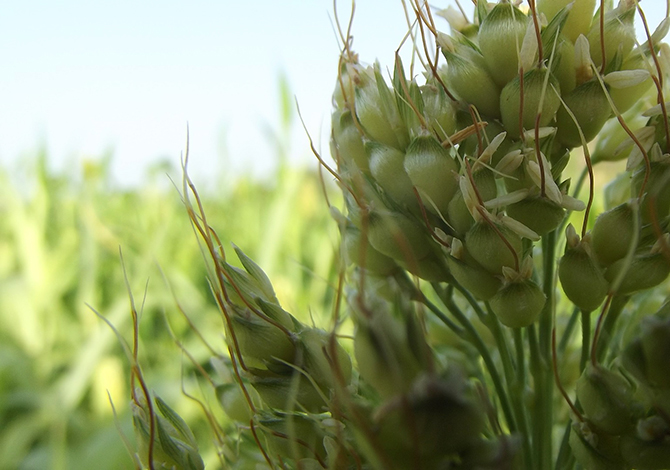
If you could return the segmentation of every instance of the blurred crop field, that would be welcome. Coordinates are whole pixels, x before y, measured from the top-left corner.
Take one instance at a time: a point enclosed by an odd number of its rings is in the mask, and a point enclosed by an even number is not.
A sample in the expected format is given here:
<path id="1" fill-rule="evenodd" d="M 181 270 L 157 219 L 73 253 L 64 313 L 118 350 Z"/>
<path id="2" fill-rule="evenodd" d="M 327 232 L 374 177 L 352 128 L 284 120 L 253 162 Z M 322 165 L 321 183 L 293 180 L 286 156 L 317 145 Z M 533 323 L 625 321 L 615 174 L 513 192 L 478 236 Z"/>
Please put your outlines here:
<path id="1" fill-rule="evenodd" d="M 206 463 L 217 462 L 213 433 L 204 409 L 217 410 L 215 395 L 203 383 L 201 371 L 210 372 L 213 353 L 227 355 L 222 319 L 210 293 L 206 263 L 181 198 L 182 172 L 178 162 L 148 171 L 140 188 L 122 188 L 111 179 L 108 158 L 93 160 L 62 174 L 50 170 L 47 152 L 35 152 L 20 169 L 0 168 L 0 469 L 123 469 L 135 467 L 122 436 L 134 447 L 130 401 L 130 362 L 118 337 L 132 343 L 131 294 L 140 313 L 139 359 L 148 387 L 171 405 L 193 429 Z M 318 174 L 316 163 L 310 168 L 296 168 L 286 165 L 287 144 L 278 137 L 286 132 L 275 133 L 277 172 L 261 182 L 251 177 L 226 178 L 198 190 L 209 222 L 234 260 L 232 241 L 260 264 L 272 280 L 283 306 L 302 320 L 323 325 L 329 316 L 337 281 L 337 228 L 330 218 L 325 197 L 339 199 L 331 182 Z M 211 411 L 224 429 L 227 419 L 218 411 Z M 116 328 L 117 335 L 95 312 Z M 286 114 L 283 126 L 289 126 L 291 118 Z"/>

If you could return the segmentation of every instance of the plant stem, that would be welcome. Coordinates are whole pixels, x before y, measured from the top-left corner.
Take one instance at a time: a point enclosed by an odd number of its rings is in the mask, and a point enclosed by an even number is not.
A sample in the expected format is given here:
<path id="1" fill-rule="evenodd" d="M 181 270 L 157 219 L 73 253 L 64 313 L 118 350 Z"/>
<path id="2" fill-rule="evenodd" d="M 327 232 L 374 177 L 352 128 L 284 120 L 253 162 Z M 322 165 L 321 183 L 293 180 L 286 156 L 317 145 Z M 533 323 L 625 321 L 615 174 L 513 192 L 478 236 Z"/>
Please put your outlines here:
<path id="1" fill-rule="evenodd" d="M 591 347 L 590 345 L 591 335 L 591 312 L 581 311 L 582 337 L 582 348 L 580 360 L 580 372 L 583 371 L 589 358 L 590 351 Z"/>
<path id="2" fill-rule="evenodd" d="M 561 442 L 555 468 L 558 470 L 568 470 L 574 468 L 574 456 L 571 451 L 569 444 L 569 438 L 571 430 L 572 425 L 570 419 L 566 426 Z"/>
<path id="3" fill-rule="evenodd" d="M 625 306 L 630 298 L 630 296 L 622 296 L 616 295 L 613 298 L 598 339 L 598 343 L 596 346 L 596 357 L 599 363 L 602 361 L 607 351 L 614 333 L 616 323 Z"/>
<path id="4" fill-rule="evenodd" d="M 552 468 L 553 444 L 553 428 L 554 414 L 553 405 L 554 385 L 552 365 L 551 337 L 553 325 L 555 305 L 555 265 L 556 231 L 552 231 L 542 237 L 543 273 L 543 290 L 546 297 L 546 303 L 540 315 L 539 326 L 539 359 L 534 375 L 537 394 L 537 403 L 535 436 L 539 439 L 539 443 L 535 446 L 539 464 L 538 468 L 548 470 Z"/>
<path id="5" fill-rule="evenodd" d="M 453 300 L 453 286 L 449 285 L 446 290 L 442 291 L 437 285 L 433 284 L 433 287 L 440 298 L 444 305 L 449 311 L 464 328 L 470 340 L 476 348 L 481 356 L 488 371 L 499 399 L 510 432 L 514 433 L 518 431 L 507 392 L 498 373 L 495 362 L 493 360 L 486 345 L 479 334 L 465 314 L 463 313 Z"/>
<path id="6" fill-rule="evenodd" d="M 557 350 L 557 355 L 563 355 L 572 336 L 572 333 L 579 317 L 580 310 L 576 306 L 572 313 L 564 331 L 561 337 Z"/>
<path id="7" fill-rule="evenodd" d="M 525 353 L 523 339 L 523 331 L 519 328 L 513 329 L 516 352 L 516 364 L 517 368 L 516 381 L 512 389 L 513 401 L 518 414 L 517 418 L 523 441 L 522 441 L 525 463 L 525 467 L 532 470 L 534 466 L 532 453 L 531 438 L 529 431 L 529 426 L 527 408 L 524 404 L 524 399 L 526 383 L 526 372 Z"/>

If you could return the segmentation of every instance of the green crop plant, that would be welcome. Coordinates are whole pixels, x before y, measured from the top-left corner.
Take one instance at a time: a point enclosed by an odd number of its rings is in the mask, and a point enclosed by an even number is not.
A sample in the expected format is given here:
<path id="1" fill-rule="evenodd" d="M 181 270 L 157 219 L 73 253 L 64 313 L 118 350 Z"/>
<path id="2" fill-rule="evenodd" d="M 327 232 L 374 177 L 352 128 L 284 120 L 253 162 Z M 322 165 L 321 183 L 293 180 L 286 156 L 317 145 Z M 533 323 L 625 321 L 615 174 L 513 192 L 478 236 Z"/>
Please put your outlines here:
<path id="1" fill-rule="evenodd" d="M 402 1 L 409 28 L 388 70 L 359 61 L 349 28 L 338 28 L 342 45 L 333 97 L 331 154 L 336 164 L 330 165 L 313 149 L 323 169 L 342 189 L 343 203 L 328 202 L 328 208 L 342 239 L 330 321 L 289 312 L 277 296 L 269 276 L 239 248 L 234 248 L 241 267 L 233 266 L 216 231 L 217 217 L 203 209 L 198 193 L 185 172 L 182 194 L 192 225 L 201 242 L 226 344 L 211 347 L 211 369 L 201 371 L 230 421 L 223 421 L 209 401 L 202 400 L 219 448 L 219 464 L 224 468 L 321 469 L 670 469 L 670 305 L 667 278 L 670 272 L 670 127 L 666 97 L 670 50 L 662 41 L 670 24 L 666 17 L 652 33 L 638 1 L 557 0 L 477 2 L 471 20 L 455 7 L 437 10 L 420 0 Z M 163 403 L 143 385 L 135 393 L 138 467 L 202 469 L 194 441 L 178 416 L 150 409 L 149 403 Z M 619 175 L 604 189 L 602 167 L 613 161 L 622 162 Z M 645 26 L 638 43 L 633 23 L 637 15 Z M 137 382 L 144 383 L 136 356 L 131 355 Z M 404 66 L 401 52 L 409 51 L 410 67 Z M 441 17 L 448 21 L 449 33 L 442 32 Z M 162 429 L 167 418 L 176 429 Z"/>

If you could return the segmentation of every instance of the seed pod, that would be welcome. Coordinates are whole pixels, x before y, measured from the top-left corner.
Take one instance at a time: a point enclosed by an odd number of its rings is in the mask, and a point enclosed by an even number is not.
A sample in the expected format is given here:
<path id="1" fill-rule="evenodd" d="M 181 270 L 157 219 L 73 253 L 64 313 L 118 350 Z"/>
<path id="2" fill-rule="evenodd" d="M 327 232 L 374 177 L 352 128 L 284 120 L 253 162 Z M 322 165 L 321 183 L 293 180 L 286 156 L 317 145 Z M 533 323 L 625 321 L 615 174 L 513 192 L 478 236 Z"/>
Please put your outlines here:
<path id="1" fill-rule="evenodd" d="M 352 106 L 354 101 L 355 91 L 356 84 L 361 82 L 361 75 L 371 71 L 363 68 L 360 64 L 342 61 L 339 72 L 333 92 L 332 99 L 333 107 L 338 110 L 343 110 Z"/>
<path id="2" fill-rule="evenodd" d="M 576 395 L 588 419 L 598 428 L 610 434 L 619 435 L 631 428 L 633 421 L 632 405 L 633 401 L 633 390 L 631 386 L 621 375 L 599 366 L 594 366 L 589 362 L 576 384 Z"/>
<path id="3" fill-rule="evenodd" d="M 229 383 L 216 386 L 216 391 L 217 397 L 224 411 L 229 418 L 240 423 L 249 423 L 249 421 L 253 416 L 252 412 L 239 385 L 236 383 Z M 250 387 L 247 387 L 247 391 L 254 390 Z"/>
<path id="4" fill-rule="evenodd" d="M 458 188 L 457 177 L 459 165 L 446 149 L 431 135 L 424 134 L 414 138 L 407 148 L 404 163 L 404 167 L 411 181 L 423 198 L 427 197 L 430 201 L 424 200 L 424 204 L 429 211 L 447 214 L 448 204 Z"/>
<path id="5" fill-rule="evenodd" d="M 519 281 L 511 282 L 504 286 L 490 301 L 491 308 L 502 324 L 511 328 L 519 328 L 528 326 L 534 323 L 543 309 L 546 301 L 546 297 L 539 286 L 530 279 Z"/>
<path id="6" fill-rule="evenodd" d="M 602 270 L 593 257 L 580 244 L 576 247 L 566 247 L 566 251 L 560 261 L 558 274 L 563 290 L 570 301 L 582 310 L 589 312 L 595 310 L 603 301 L 606 297 L 609 285 L 605 278 Z"/>
<path id="7" fill-rule="evenodd" d="M 463 194 L 458 190 L 449 203 L 446 215 L 449 224 L 459 235 L 463 235 L 474 225 L 474 220 L 465 203 Z M 473 173 L 474 184 L 483 202 L 485 202 L 495 198 L 497 194 L 497 187 L 494 173 L 486 167 Z"/>
<path id="8" fill-rule="evenodd" d="M 243 309 L 230 305 L 235 314 L 230 316 L 235 339 L 242 355 L 245 360 L 255 360 L 266 366 L 273 364 L 282 367 L 285 362 L 293 363 L 295 356 L 295 346 L 291 338 L 277 326 L 262 318 L 247 308 Z"/>
<path id="9" fill-rule="evenodd" d="M 186 470 L 204 470 L 204 464 L 199 454 L 197 443 L 193 434 L 183 419 L 163 401 L 159 397 L 155 397 L 155 404 L 154 411 L 159 411 L 153 416 L 155 426 L 153 436 L 150 430 L 150 417 L 147 402 L 141 398 L 139 404 L 132 402 L 133 424 L 139 447 L 137 454 L 146 468 L 178 468 Z M 148 463 L 149 451 L 149 444 L 153 438 L 153 447 L 152 462 Z M 137 396 L 144 397 L 140 391 Z"/>
<path id="10" fill-rule="evenodd" d="M 617 54 L 621 60 L 627 58 L 635 43 L 635 35 L 634 24 L 635 8 L 631 7 L 633 3 L 622 2 L 620 6 L 605 13 L 604 26 L 605 57 L 608 64 L 611 64 Z M 602 46 L 600 26 L 600 17 L 596 16 L 586 37 L 590 45 L 590 54 L 592 59 L 596 66 L 602 66 Z"/>
<path id="11" fill-rule="evenodd" d="M 376 410 L 373 417 L 376 429 L 379 429 L 378 440 L 400 468 L 411 468 L 418 458 L 425 468 L 439 468 L 439 463 L 449 455 L 462 451 L 478 441 L 485 425 L 485 418 L 480 405 L 474 399 L 465 387 L 464 378 L 458 374 L 453 373 L 444 378 L 440 378 L 423 375 L 416 379 L 407 395 L 389 400 Z"/>
<path id="12" fill-rule="evenodd" d="M 670 319 L 661 317 L 657 315 L 647 317 L 642 320 L 640 337 L 642 350 L 645 358 L 645 374 L 646 382 L 652 387 L 665 390 L 670 390 L 670 362 L 668 359 L 670 356 Z"/>
<path id="13" fill-rule="evenodd" d="M 480 49 L 493 79 L 499 87 L 503 87 L 518 74 L 518 55 L 527 27 L 529 19 L 525 14 L 511 3 L 502 2 L 495 5 L 480 25 L 478 36 Z"/>
<path id="14" fill-rule="evenodd" d="M 597 218 L 591 233 L 591 244 L 597 259 L 601 265 L 607 266 L 624 257 L 627 253 L 634 237 L 634 214 L 630 205 L 626 203 L 620 205 L 601 214 Z"/>
<path id="15" fill-rule="evenodd" d="M 429 254 L 428 256 L 416 261 L 409 261 L 399 260 L 398 264 L 412 274 L 424 280 L 431 282 L 446 282 L 452 279 L 448 269 L 442 260 Z"/>
<path id="16" fill-rule="evenodd" d="M 593 164 L 602 161 L 619 161 L 627 159 L 633 147 L 633 144 L 629 135 L 621 126 L 617 119 L 611 119 L 605 123 L 595 144 L 595 148 L 591 155 Z M 648 119 L 640 113 L 636 113 L 626 121 L 629 128 L 634 130 L 640 129 L 644 126 Z M 631 145 L 627 145 L 622 146 L 623 142 L 631 141 Z M 627 174 L 625 179 L 630 180 Z"/>
<path id="17" fill-rule="evenodd" d="M 623 113 L 627 111 L 645 95 L 652 88 L 653 81 L 650 75 L 643 81 L 635 85 L 621 88 L 612 87 L 609 91 L 611 98 L 619 112 Z M 633 53 L 622 63 L 621 71 L 642 70 L 646 70 L 648 66 L 648 59 L 641 54 Z"/>
<path id="18" fill-rule="evenodd" d="M 590 27 L 596 0 L 538 0 L 537 8 L 540 13 L 544 13 L 548 21 L 551 21 L 558 12 L 570 4 L 572 4 L 566 21 L 560 32 L 573 43 L 580 34 L 586 34 Z"/>
<path id="19" fill-rule="evenodd" d="M 578 129 L 573 120 L 573 116 L 582 132 L 586 142 L 590 142 L 599 132 L 612 113 L 608 100 L 598 80 L 594 79 L 582 84 L 563 97 L 565 104 L 573 115 L 570 115 L 564 106 L 560 107 L 556 115 L 556 121 L 557 131 L 556 138 L 564 145 L 571 148 L 582 146 L 582 141 Z"/>
<path id="20" fill-rule="evenodd" d="M 449 204 L 447 212 L 447 220 L 450 225 L 458 235 L 463 236 L 471 228 L 474 223 L 474 220 L 465 203 L 463 195 L 460 191 L 457 191 Z"/>
<path id="21" fill-rule="evenodd" d="M 338 168 L 351 168 L 352 165 L 367 173 L 369 171 L 368 166 L 368 156 L 363 143 L 363 137 L 358 129 L 355 125 L 351 112 L 346 109 L 342 111 L 335 111 L 332 116 L 332 138 L 335 144 L 335 151 L 332 156 L 338 162 Z"/>
<path id="22" fill-rule="evenodd" d="M 666 439 L 661 439 L 655 442 L 644 441 L 632 434 L 627 434 L 622 436 L 620 441 L 622 458 L 627 462 L 629 466 L 638 469 L 652 470 L 656 469 L 660 470 L 667 469 L 670 461 L 670 446 Z"/>
<path id="23" fill-rule="evenodd" d="M 289 456 L 295 459 L 313 458 L 316 454 L 322 459 L 326 457 L 326 452 L 322 441 L 326 435 L 316 418 L 302 413 L 285 413 L 277 411 L 261 413 L 257 418 L 257 423 L 267 439 L 269 449 L 273 455 Z"/>
<path id="24" fill-rule="evenodd" d="M 404 168 L 405 152 L 374 142 L 367 142 L 366 149 L 369 155 L 370 172 L 375 179 L 384 190 L 393 200 L 402 205 L 409 207 L 417 207 L 417 200 L 413 188 L 413 184 Z"/>
<path id="25" fill-rule="evenodd" d="M 404 393 L 409 390 L 414 379 L 422 371 L 422 366 L 412 352 L 408 340 L 407 331 L 400 321 L 387 312 L 378 310 L 374 312 L 371 318 L 358 322 L 354 335 L 354 352 L 361 377 L 377 391 L 381 397 L 390 397 Z"/>
<path id="26" fill-rule="evenodd" d="M 649 176 L 645 188 L 645 192 L 640 207 L 640 213 L 643 222 L 648 223 L 653 220 L 660 221 L 666 218 L 670 213 L 670 162 L 652 162 Z M 635 194 L 639 193 L 646 174 L 646 168 L 643 166 L 636 170 L 633 176 L 633 187 Z M 651 199 L 656 210 L 652 211 Z"/>
<path id="27" fill-rule="evenodd" d="M 500 90 L 488 72 L 482 56 L 473 54 L 469 57 L 458 55 L 443 48 L 444 55 L 448 63 L 445 75 L 445 82 L 450 90 L 467 103 L 475 106 L 482 115 L 496 118 L 500 117 Z"/>
<path id="28" fill-rule="evenodd" d="M 384 276 L 389 275 L 398 268 L 394 260 L 374 249 L 370 244 L 366 236 L 365 238 L 361 231 L 353 225 L 348 225 L 342 233 L 342 240 L 346 263 L 348 264 L 352 263 L 363 268 L 372 273 Z M 361 257 L 363 250 L 365 254 L 364 258 Z"/>
<path id="29" fill-rule="evenodd" d="M 385 82 L 377 64 L 375 68 L 373 78 L 368 77 L 356 88 L 355 105 L 356 115 L 366 135 L 369 139 L 400 150 L 404 149 L 408 142 L 408 131 L 400 116 L 393 93 Z"/>
<path id="30" fill-rule="evenodd" d="M 565 217 L 565 210 L 559 205 L 545 197 L 530 197 L 516 203 L 508 205 L 506 209 L 507 215 L 520 222 L 535 232 L 539 235 L 543 235 L 557 228 Z"/>
<path id="31" fill-rule="evenodd" d="M 456 110 L 452 101 L 447 95 L 442 86 L 435 84 L 429 84 L 421 87 L 421 93 L 424 106 L 423 111 L 428 126 L 438 137 L 442 141 L 446 140 L 456 129 Z"/>
<path id="32" fill-rule="evenodd" d="M 279 375 L 262 377 L 255 375 L 251 377 L 250 383 L 258 393 L 265 404 L 272 408 L 280 410 L 304 410 L 313 413 L 321 413 L 327 405 L 322 397 L 309 380 L 309 379 L 299 372 L 295 371 L 287 375 L 277 376 Z"/>
<path id="33" fill-rule="evenodd" d="M 592 431 L 584 423 L 580 426 L 574 424 L 569 439 L 570 447 L 576 460 L 584 469 L 595 470 L 630 470 L 630 468 L 622 459 L 619 448 L 619 436 L 612 436 L 602 433 L 596 434 Z M 578 429 L 578 427 L 584 428 L 586 429 Z"/>
<path id="34" fill-rule="evenodd" d="M 508 193 L 521 190 L 535 188 L 536 186 L 527 169 L 528 164 L 528 160 L 524 159 L 523 163 L 513 171 L 508 174 L 509 178 L 504 178 L 505 187 Z"/>
<path id="35" fill-rule="evenodd" d="M 336 376 L 333 368 L 337 367 L 339 376 L 344 382 L 344 386 L 348 385 L 351 381 L 352 369 L 352 363 L 348 354 L 336 340 L 335 343 L 335 351 L 331 351 L 331 334 L 323 330 L 312 328 L 307 328 L 298 333 L 298 344 L 301 349 L 302 355 L 302 367 L 321 388 L 325 392 L 336 387 Z M 330 357 L 334 354 L 337 358 L 337 362 L 335 357 Z"/>
<path id="36" fill-rule="evenodd" d="M 502 284 L 499 278 L 494 276 L 482 268 L 473 261 L 467 262 L 452 256 L 447 256 L 446 260 L 450 271 L 453 276 L 458 282 L 462 286 L 478 299 L 484 301 L 488 300 L 498 292 Z"/>
<path id="37" fill-rule="evenodd" d="M 520 237 L 516 234 L 502 225 L 496 225 L 497 231 L 487 223 L 483 221 L 475 223 L 465 236 L 465 245 L 467 250 L 476 262 L 486 269 L 489 273 L 500 275 L 504 266 L 510 267 L 514 267 L 522 249 Z M 514 251 L 513 254 L 508 246 L 501 238 L 498 232 L 506 239 Z"/>
<path id="38" fill-rule="evenodd" d="M 623 278 L 617 289 L 617 293 L 623 295 L 630 294 L 637 291 L 651 288 L 656 286 L 665 280 L 670 273 L 670 262 L 663 253 L 651 253 L 653 254 L 638 255 L 634 257 Z M 620 259 L 607 268 L 605 274 L 605 278 L 611 283 L 620 276 L 622 270 L 626 268 L 626 259 Z"/>
<path id="39" fill-rule="evenodd" d="M 542 112 L 539 124 L 540 128 L 546 126 L 551 122 L 560 106 L 560 85 L 554 76 L 545 68 L 534 68 L 523 75 L 523 110 L 522 125 L 525 130 L 534 129 L 538 112 Z M 502 121 L 505 128 L 513 137 L 519 137 L 521 133 L 519 126 L 519 121 L 521 93 L 521 83 L 518 75 L 504 87 L 500 95 L 500 105 Z M 542 107 L 540 110 L 540 102 L 543 96 Z"/>
<path id="40" fill-rule="evenodd" d="M 570 93 L 576 86 L 575 57 L 575 48 L 572 42 L 561 35 L 558 39 L 555 52 L 553 56 L 552 73 L 559 82 L 561 93 L 564 95 Z"/>
<path id="41" fill-rule="evenodd" d="M 368 237 L 371 245 L 381 253 L 394 259 L 412 262 L 424 258 L 430 251 L 430 241 L 422 226 L 402 214 L 388 211 L 377 211 L 370 214 Z"/>

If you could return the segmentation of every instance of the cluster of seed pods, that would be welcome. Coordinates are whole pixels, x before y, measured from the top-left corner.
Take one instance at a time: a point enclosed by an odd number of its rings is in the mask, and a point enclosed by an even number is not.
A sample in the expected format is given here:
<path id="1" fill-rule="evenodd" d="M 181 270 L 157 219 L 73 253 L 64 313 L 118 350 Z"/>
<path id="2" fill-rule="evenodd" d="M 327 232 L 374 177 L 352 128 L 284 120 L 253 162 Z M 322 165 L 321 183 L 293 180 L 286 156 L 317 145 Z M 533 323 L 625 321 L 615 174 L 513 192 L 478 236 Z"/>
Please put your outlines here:
<path id="1" fill-rule="evenodd" d="M 392 70 L 362 64 L 346 37 L 333 99 L 331 153 L 338 166 L 333 171 L 345 196 L 345 211 L 332 210 L 341 230 L 344 259 L 354 267 L 350 307 L 357 326 L 355 345 L 361 376 L 388 400 L 403 394 L 410 397 L 431 363 L 430 346 L 412 337 L 416 320 L 407 302 L 422 298 L 421 291 L 412 298 L 394 293 L 395 279 L 407 273 L 434 286 L 452 286 L 479 302 L 504 326 L 514 329 L 534 326 L 544 311 L 550 320 L 557 300 L 547 290 L 557 288 L 582 313 L 606 311 L 613 298 L 626 298 L 659 285 L 670 275 L 670 131 L 664 98 L 664 77 L 670 70 L 670 48 L 660 42 L 668 31 L 667 19 L 638 44 L 633 22 L 636 14 L 644 15 L 635 0 L 621 0 L 617 6 L 593 0 L 532 0 L 527 3 L 477 1 L 473 22 L 453 8 L 434 13 L 418 2 L 411 2 L 416 18 L 412 67 L 406 71 L 397 52 Z M 657 398 L 640 403 L 632 399 L 635 381 L 597 363 L 595 359 L 584 369 L 578 386 L 575 425 L 570 441 L 576 459 L 588 468 L 663 468 L 670 463 L 670 416 L 649 411 L 661 400 Z M 594 167 L 598 162 L 627 160 L 624 190 L 618 195 L 618 203 L 593 218 Z M 558 286 L 543 286 L 544 242 L 552 236 L 566 247 L 556 255 Z M 563 176 L 569 163 L 578 158 L 591 191 L 580 199 L 569 177 Z M 437 30 L 435 15 L 448 19 L 449 35 Z M 641 428 L 656 426 L 653 439 L 640 437 Z M 643 348 L 639 344 L 628 348 L 639 363 Z M 608 439 L 616 441 L 617 453 L 607 456 Z M 610 413 L 627 426 L 609 426 Z M 412 68 L 420 61 L 426 69 L 416 77 Z M 642 365 L 631 373 L 644 383 Z M 468 450 L 475 437 L 458 450 Z M 654 456 L 634 459 L 634 453 Z M 620 444 L 629 449 L 622 458 Z M 498 456 L 504 454 L 498 441 Z"/>

